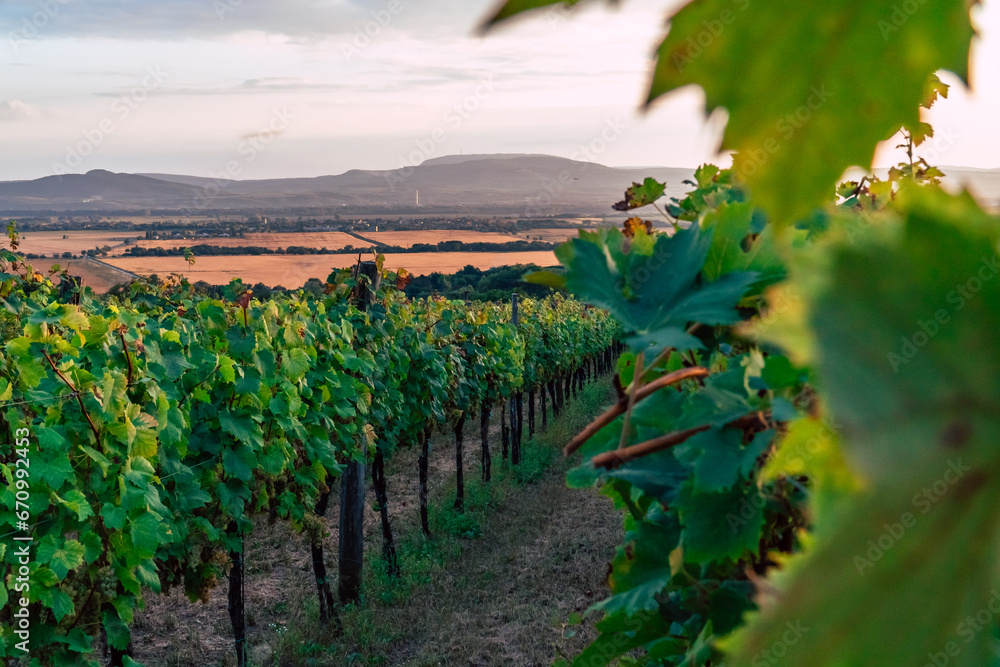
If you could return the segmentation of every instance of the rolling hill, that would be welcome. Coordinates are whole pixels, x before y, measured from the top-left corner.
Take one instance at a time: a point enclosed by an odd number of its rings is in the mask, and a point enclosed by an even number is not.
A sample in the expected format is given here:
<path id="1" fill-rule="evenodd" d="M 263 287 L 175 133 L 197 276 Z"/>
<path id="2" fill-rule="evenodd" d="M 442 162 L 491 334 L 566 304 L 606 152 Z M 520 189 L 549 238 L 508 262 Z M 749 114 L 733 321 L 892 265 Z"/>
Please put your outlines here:
<path id="1" fill-rule="evenodd" d="M 620 199 L 625 188 L 649 175 L 667 181 L 670 195 L 684 192 L 683 180 L 691 177 L 692 170 L 675 168 L 639 169 L 617 169 L 598 164 L 542 155 L 466 155 L 431 159 L 414 168 L 390 170 L 351 170 L 342 174 L 318 177 L 257 180 L 229 180 L 166 174 L 116 174 L 100 169 L 77 175 L 52 176 L 30 181 L 0 182 L 0 211 L 79 210 L 157 210 L 280 209 L 315 207 L 361 206 L 390 210 L 414 208 L 417 198 L 423 208 L 456 212 L 502 212 L 521 215 L 535 215 L 566 212 L 608 212 L 612 203 Z"/>
<path id="2" fill-rule="evenodd" d="M 218 210 L 331 208 L 348 207 L 387 212 L 498 213 L 526 216 L 574 213 L 601 214 L 610 212 L 610 207 L 632 182 L 651 176 L 668 183 L 667 195 L 680 196 L 689 189 L 682 181 L 691 178 L 693 170 L 684 168 L 618 168 L 546 155 L 500 154 L 492 155 L 455 155 L 430 159 L 415 167 L 391 170 L 350 170 L 340 175 L 260 180 L 230 180 L 171 174 L 121 174 L 98 169 L 82 174 L 44 177 L 36 180 L 0 182 L 0 213 L 40 211 L 123 211 L 151 209 L 192 212 Z M 969 187 L 987 206 L 1000 207 L 1000 169 L 986 170 L 946 167 L 948 188 Z M 416 209 L 418 192 L 421 209 Z"/>

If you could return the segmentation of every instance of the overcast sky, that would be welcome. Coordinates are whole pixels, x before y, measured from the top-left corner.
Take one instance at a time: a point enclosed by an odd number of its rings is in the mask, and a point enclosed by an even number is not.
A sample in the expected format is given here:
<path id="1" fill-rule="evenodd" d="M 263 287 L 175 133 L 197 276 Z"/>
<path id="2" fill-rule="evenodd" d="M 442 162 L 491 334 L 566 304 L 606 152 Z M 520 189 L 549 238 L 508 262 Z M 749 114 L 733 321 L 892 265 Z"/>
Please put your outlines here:
<path id="1" fill-rule="evenodd" d="M 614 166 L 692 166 L 715 159 L 722 118 L 705 121 L 700 93 L 687 90 L 658 103 L 649 115 L 638 112 L 651 65 L 650 53 L 662 35 L 666 13 L 678 0 L 626 0 L 617 11 L 594 2 L 570 16 L 555 9 L 480 38 L 474 32 L 494 0 L 350 0 L 2 0 L 0 16 L 0 180 L 28 179 L 61 172 L 83 172 L 97 168 L 123 172 L 154 172 L 258 178 L 336 174 L 352 168 L 387 169 L 452 153 L 543 153 L 594 160 Z M 1000 0 L 987 0 L 977 13 L 982 39 L 973 52 L 975 94 L 957 89 L 930 114 L 941 138 L 936 164 L 1000 168 Z M 579 150 L 604 135 L 605 150 L 585 156 Z"/>

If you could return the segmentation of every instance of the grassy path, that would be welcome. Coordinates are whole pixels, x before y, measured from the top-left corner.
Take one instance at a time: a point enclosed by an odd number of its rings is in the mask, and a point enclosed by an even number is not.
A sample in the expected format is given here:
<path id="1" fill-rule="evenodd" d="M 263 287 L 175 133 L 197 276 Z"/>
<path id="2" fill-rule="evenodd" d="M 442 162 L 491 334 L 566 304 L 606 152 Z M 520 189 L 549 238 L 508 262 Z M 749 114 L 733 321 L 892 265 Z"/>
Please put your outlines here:
<path id="1" fill-rule="evenodd" d="M 343 633 L 320 628 L 307 544 L 286 525 L 261 522 L 247 542 L 249 640 L 255 665 L 295 666 L 384 665 L 414 667 L 437 665 L 508 665 L 522 667 L 551 664 L 555 657 L 577 653 L 594 635 L 591 623 L 567 628 L 568 618 L 606 596 L 605 568 L 622 536 L 622 517 L 598 491 L 565 488 L 566 463 L 558 450 L 614 397 L 609 381 L 589 385 L 550 428 L 529 444 L 525 432 L 524 459 L 517 471 L 499 461 L 499 419 L 495 419 L 490 443 L 494 452 L 494 481 L 484 487 L 479 481 L 478 418 L 466 433 L 466 513 L 459 515 L 450 510 L 454 496 L 454 446 L 449 437 L 437 436 L 431 458 L 431 539 L 423 538 L 416 515 L 416 450 L 399 451 L 388 461 L 390 507 L 404 576 L 398 581 L 387 578 L 381 566 L 381 533 L 375 513 L 368 508 L 365 604 L 342 611 Z M 233 665 L 224 580 L 209 604 L 192 605 L 178 594 L 153 598 L 135 625 L 136 659 L 148 667 Z M 336 573 L 336 506 L 326 514 L 333 534 L 328 541 L 327 560 L 331 572 Z"/>

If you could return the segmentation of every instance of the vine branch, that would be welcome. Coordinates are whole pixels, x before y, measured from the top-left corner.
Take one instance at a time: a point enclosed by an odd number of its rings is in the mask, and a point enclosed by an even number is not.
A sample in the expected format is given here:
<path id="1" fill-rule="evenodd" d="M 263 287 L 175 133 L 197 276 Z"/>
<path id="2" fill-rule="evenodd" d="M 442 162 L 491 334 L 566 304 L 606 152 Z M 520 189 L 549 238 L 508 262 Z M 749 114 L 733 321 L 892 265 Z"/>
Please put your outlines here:
<path id="1" fill-rule="evenodd" d="M 628 409 L 629 397 L 624 392 L 620 392 L 618 402 L 597 418 L 567 444 L 563 451 L 565 456 L 569 456 L 577 450 L 600 430 L 609 424 Z M 639 402 L 661 389 L 689 378 L 705 377 L 709 374 L 708 370 L 702 367 L 694 367 L 692 368 L 683 368 L 663 376 L 643 386 L 635 392 L 635 403 Z"/>
<path id="2" fill-rule="evenodd" d="M 659 452 L 682 443 L 699 433 L 711 429 L 710 424 L 674 432 L 626 448 L 608 451 L 596 456 L 592 460 L 593 466 L 612 470 L 633 460 Z M 736 419 L 726 424 L 724 428 L 744 428 L 759 424 L 766 424 L 765 414 L 761 412 L 754 412 Z"/>
<path id="3" fill-rule="evenodd" d="M 629 386 L 628 398 L 622 430 L 619 442 L 619 449 L 624 449 L 627 442 L 631 416 L 636 400 L 637 392 L 641 385 L 645 369 L 645 356 L 643 351 L 640 351 L 635 359 L 634 366 L 634 375 L 632 381 Z"/>
<path id="4" fill-rule="evenodd" d="M 125 338 L 124 337 L 124 333 L 120 328 L 118 332 L 122 343 L 125 356 L 128 366 L 127 386 L 129 387 L 132 385 L 132 381 L 134 369 Z"/>
<path id="5" fill-rule="evenodd" d="M 89 413 L 86 408 L 80 393 L 70 380 L 58 369 L 47 351 L 43 351 L 43 354 L 54 371 L 57 375 L 71 390 L 76 398 L 81 409 L 91 429 L 95 436 L 96 441 L 100 444 L 100 437 L 99 432 Z"/>

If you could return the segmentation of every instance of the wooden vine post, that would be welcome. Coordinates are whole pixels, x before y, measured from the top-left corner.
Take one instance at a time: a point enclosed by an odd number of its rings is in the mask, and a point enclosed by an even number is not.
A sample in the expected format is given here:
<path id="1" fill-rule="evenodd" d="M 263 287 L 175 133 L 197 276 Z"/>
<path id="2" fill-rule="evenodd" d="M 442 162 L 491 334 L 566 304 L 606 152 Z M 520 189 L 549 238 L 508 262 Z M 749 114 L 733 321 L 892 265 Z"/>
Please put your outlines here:
<path id="1" fill-rule="evenodd" d="M 529 441 L 534 437 L 535 433 L 535 392 L 533 387 L 528 390 L 528 399 L 527 403 L 528 407 L 528 425 Z"/>
<path id="2" fill-rule="evenodd" d="M 340 527 L 338 556 L 339 570 L 339 580 L 338 593 L 341 604 L 357 603 L 360 601 L 364 550 L 364 517 L 366 484 L 365 461 L 353 459 L 348 462 L 341 479 Z M 368 306 L 374 302 L 381 278 L 380 272 L 375 262 L 362 262 L 358 268 L 357 308 L 367 310 Z"/>
<path id="3" fill-rule="evenodd" d="M 540 395 L 541 424 L 541 430 L 543 431 L 547 430 L 547 419 L 546 396 L 546 390 L 545 385 L 543 382 L 540 386 L 539 397 Z"/>
<path id="4" fill-rule="evenodd" d="M 400 574 L 397 553 L 388 512 L 387 481 L 386 482 L 384 455 L 380 446 L 375 454 L 372 466 L 372 480 L 378 506 L 383 533 L 383 557 L 385 561 L 388 575 L 394 578 L 398 578 Z"/>
<path id="5" fill-rule="evenodd" d="M 457 512 L 464 512 L 464 468 L 463 455 L 464 427 L 466 419 L 466 413 L 462 412 L 454 428 L 456 447 L 456 498 L 454 507 Z"/>
<path id="6" fill-rule="evenodd" d="M 311 543 L 311 554 L 319 601 L 320 621 L 324 625 L 336 617 L 335 603 L 330 585 L 325 562 L 322 535 L 318 535 Z M 328 486 L 321 493 L 314 510 L 316 515 L 321 518 L 326 514 L 332 489 Z"/>
<path id="7" fill-rule="evenodd" d="M 418 461 L 419 469 L 419 501 L 421 525 L 423 532 L 427 538 L 431 537 L 431 533 L 429 527 L 428 504 L 428 482 L 429 474 L 428 470 L 429 456 L 429 441 L 431 433 L 431 427 L 427 426 L 420 434 L 421 453 Z"/>
<path id="8" fill-rule="evenodd" d="M 249 667 L 249 655 L 247 649 L 244 577 L 244 556 L 245 546 L 243 537 L 240 532 L 239 538 L 239 548 L 230 552 L 231 567 L 229 575 L 228 610 L 234 635 L 237 667 Z M 231 537 L 239 533 L 238 523 L 234 520 L 230 522 L 227 531 Z"/>
<path id="9" fill-rule="evenodd" d="M 481 407 L 480 422 L 481 451 L 482 481 L 488 483 L 491 479 L 491 471 L 492 459 L 489 447 L 488 434 L 492 410 L 488 400 L 484 400 Z"/>
<path id="10" fill-rule="evenodd" d="M 512 396 L 510 403 L 511 447 L 511 464 L 518 465 L 521 461 L 522 416 L 522 393 L 519 391 Z M 512 314 L 511 323 L 516 331 L 519 323 L 518 312 L 518 298 L 517 293 L 513 293 L 511 301 L 512 307 Z"/>
<path id="11" fill-rule="evenodd" d="M 509 455 L 510 431 L 507 421 L 507 409 L 506 402 L 502 401 L 500 406 L 501 424 L 501 448 L 502 446 L 501 456 L 503 463 L 507 463 Z"/>

